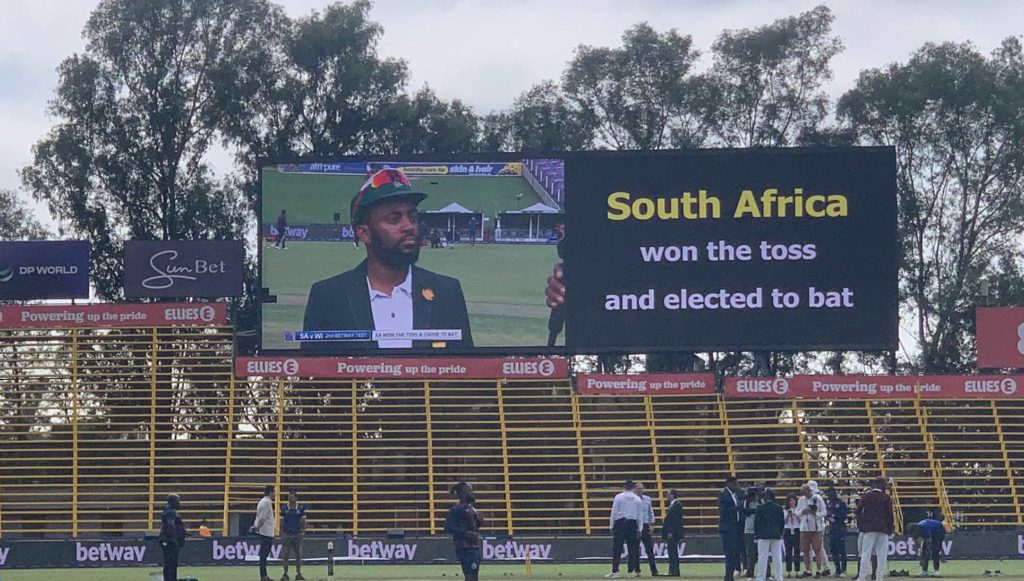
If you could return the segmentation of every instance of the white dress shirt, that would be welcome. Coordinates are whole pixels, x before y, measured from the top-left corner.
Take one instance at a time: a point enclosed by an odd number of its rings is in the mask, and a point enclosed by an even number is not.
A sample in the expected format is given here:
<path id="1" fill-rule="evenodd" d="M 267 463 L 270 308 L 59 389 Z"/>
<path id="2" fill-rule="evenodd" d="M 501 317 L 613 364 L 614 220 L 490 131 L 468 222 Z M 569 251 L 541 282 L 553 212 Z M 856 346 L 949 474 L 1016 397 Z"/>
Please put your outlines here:
<path id="1" fill-rule="evenodd" d="M 799 530 L 801 519 L 795 508 L 791 509 L 786 507 L 785 512 L 785 529 Z"/>
<path id="2" fill-rule="evenodd" d="M 826 508 L 823 500 L 819 495 L 815 494 L 809 499 L 802 495 L 798 499 L 797 508 L 797 512 L 800 516 L 800 532 L 820 532 L 824 530 L 824 522 L 826 514 Z M 810 507 L 815 507 L 817 511 L 813 514 L 804 514 L 804 510 Z"/>
<path id="3" fill-rule="evenodd" d="M 643 505 L 641 499 L 636 494 L 631 491 L 623 491 L 615 496 L 610 517 L 610 529 L 614 527 L 614 523 L 620 519 L 627 519 L 636 521 L 639 525 L 641 521 L 642 509 Z"/>
<path id="4" fill-rule="evenodd" d="M 405 280 L 398 286 L 394 287 L 390 295 L 372 287 L 368 277 L 367 283 L 375 330 L 402 331 L 413 331 L 412 271 L 410 266 Z M 412 340 L 379 340 L 378 344 L 380 348 L 412 348 Z"/>
<path id="5" fill-rule="evenodd" d="M 653 526 L 654 522 L 654 516 L 652 500 L 651 496 L 643 495 L 641 498 L 642 505 L 641 518 L 639 522 L 640 526 L 649 525 Z"/>
<path id="6" fill-rule="evenodd" d="M 264 496 L 258 504 L 254 527 L 257 533 L 262 536 L 273 537 L 275 532 L 275 513 L 273 507 L 273 502 L 270 497 Z"/>

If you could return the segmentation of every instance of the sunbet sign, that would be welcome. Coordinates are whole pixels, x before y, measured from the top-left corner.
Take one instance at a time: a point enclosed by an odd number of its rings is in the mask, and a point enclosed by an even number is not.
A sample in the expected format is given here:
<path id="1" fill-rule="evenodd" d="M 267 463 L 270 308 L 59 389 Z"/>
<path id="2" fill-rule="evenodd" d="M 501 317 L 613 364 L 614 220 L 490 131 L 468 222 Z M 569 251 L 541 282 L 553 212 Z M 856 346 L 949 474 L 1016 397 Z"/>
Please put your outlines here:
<path id="1" fill-rule="evenodd" d="M 244 252 L 243 241 L 128 241 L 125 246 L 124 289 L 128 298 L 158 297 L 240 297 L 243 289 Z"/>
<path id="2" fill-rule="evenodd" d="M 89 262 L 91 246 L 87 241 L 32 241 L 28 242 L 0 242 L 0 300 L 68 299 L 89 298 Z"/>

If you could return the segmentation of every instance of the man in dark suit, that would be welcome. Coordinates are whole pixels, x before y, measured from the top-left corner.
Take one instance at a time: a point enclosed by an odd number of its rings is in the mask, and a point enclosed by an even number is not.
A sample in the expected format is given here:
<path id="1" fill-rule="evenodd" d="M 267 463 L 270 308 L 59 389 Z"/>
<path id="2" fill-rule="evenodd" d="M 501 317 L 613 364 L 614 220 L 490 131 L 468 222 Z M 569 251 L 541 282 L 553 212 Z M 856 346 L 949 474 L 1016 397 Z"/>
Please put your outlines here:
<path id="1" fill-rule="evenodd" d="M 661 533 L 662 539 L 666 541 L 669 564 L 668 576 L 681 576 L 679 565 L 679 547 L 683 534 L 683 509 L 677 489 L 671 489 L 668 494 L 669 505 L 664 518 Z"/>
<path id="2" fill-rule="evenodd" d="M 310 291 L 303 324 L 303 331 L 388 331 L 451 330 L 460 336 L 447 339 L 413 340 L 408 339 L 347 341 L 343 343 L 332 341 L 303 341 L 302 351 L 329 353 L 341 350 L 391 348 L 472 348 L 473 343 L 465 300 L 459 281 L 415 266 L 419 256 L 420 242 L 417 204 L 427 197 L 425 193 L 414 191 L 407 177 L 398 169 L 384 169 L 371 176 L 352 200 L 350 209 L 355 237 L 366 246 L 367 258 L 354 269 L 315 283 Z"/>
<path id="3" fill-rule="evenodd" d="M 729 476 L 726 480 L 726 486 L 718 496 L 719 524 L 719 530 L 725 556 L 725 581 L 734 581 L 734 575 L 740 564 L 740 549 L 742 541 L 743 524 L 744 520 L 740 510 L 740 496 L 741 490 L 736 476 Z"/>

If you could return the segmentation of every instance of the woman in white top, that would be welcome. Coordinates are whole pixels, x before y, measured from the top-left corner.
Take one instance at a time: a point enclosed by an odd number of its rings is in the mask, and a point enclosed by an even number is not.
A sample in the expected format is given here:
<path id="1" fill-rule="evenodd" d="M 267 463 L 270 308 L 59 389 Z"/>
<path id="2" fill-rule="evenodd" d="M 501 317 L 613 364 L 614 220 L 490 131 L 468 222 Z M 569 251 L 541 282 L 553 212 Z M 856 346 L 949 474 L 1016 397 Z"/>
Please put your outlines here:
<path id="1" fill-rule="evenodd" d="M 801 486 L 801 495 L 798 500 L 796 512 L 800 517 L 800 547 L 803 554 L 805 570 L 802 577 L 811 577 L 811 551 L 813 551 L 816 568 L 815 577 L 826 576 L 830 574 L 826 564 L 826 556 L 823 543 L 823 534 L 825 526 L 826 506 L 820 495 L 816 494 L 810 483 Z"/>
<path id="2" fill-rule="evenodd" d="M 797 512 L 798 496 L 794 493 L 789 493 L 786 499 L 786 507 L 784 513 L 784 549 L 787 577 L 799 576 L 800 572 L 800 517 Z"/>

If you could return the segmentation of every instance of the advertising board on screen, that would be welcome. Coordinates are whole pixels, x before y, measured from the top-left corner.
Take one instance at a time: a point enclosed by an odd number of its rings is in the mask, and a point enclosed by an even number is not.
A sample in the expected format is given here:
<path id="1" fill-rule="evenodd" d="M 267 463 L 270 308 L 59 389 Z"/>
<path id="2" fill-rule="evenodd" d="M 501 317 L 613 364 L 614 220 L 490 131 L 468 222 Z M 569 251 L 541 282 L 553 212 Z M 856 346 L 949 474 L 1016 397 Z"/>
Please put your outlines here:
<path id="1" fill-rule="evenodd" d="M 537 156 L 506 154 L 450 158 L 266 160 L 260 164 L 259 257 L 264 300 L 261 311 L 261 350 L 313 355 L 526 353 L 744 349 L 892 349 L 896 343 L 897 304 L 896 279 L 895 157 L 891 148 L 839 148 L 835 149 L 709 150 L 658 152 L 582 152 Z"/>

